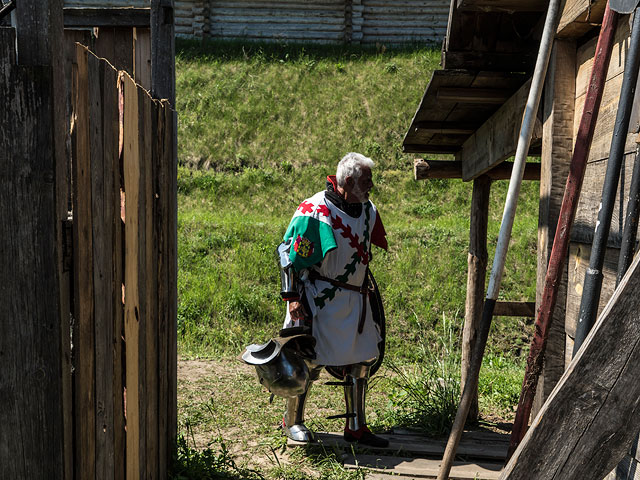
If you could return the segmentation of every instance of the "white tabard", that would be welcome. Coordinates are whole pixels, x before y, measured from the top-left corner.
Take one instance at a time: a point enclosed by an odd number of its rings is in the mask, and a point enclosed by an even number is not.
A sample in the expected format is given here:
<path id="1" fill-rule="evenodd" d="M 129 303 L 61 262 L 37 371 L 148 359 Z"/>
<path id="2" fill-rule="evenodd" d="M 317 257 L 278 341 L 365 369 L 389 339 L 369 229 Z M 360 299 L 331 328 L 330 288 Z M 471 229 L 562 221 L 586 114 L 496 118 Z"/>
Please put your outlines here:
<path id="1" fill-rule="evenodd" d="M 306 268 L 315 270 L 322 276 L 355 286 L 361 287 L 367 274 L 372 236 L 382 238 L 385 247 L 384 231 L 373 202 L 368 201 L 363 204 L 362 212 L 358 218 L 351 217 L 328 200 L 322 191 L 302 203 L 295 214 L 285 237 L 306 244 L 305 256 L 310 250 L 318 253 L 320 238 L 308 235 L 314 241 L 308 241 L 304 233 L 308 226 L 294 228 L 295 223 L 303 220 L 309 223 L 309 216 L 331 226 L 335 243 L 324 255 L 320 263 Z M 321 280 L 311 281 L 307 278 L 304 282 L 304 291 L 311 310 L 312 324 L 312 333 L 316 340 L 316 364 L 335 366 L 352 364 L 372 359 L 378 356 L 378 343 L 381 339 L 377 325 L 373 322 L 371 307 L 367 296 L 366 317 L 362 333 L 357 333 L 363 306 L 363 295 L 359 292 L 340 288 Z M 292 321 L 287 310 L 284 328 L 298 325 Z M 303 269 L 300 276 L 306 276 Z"/>

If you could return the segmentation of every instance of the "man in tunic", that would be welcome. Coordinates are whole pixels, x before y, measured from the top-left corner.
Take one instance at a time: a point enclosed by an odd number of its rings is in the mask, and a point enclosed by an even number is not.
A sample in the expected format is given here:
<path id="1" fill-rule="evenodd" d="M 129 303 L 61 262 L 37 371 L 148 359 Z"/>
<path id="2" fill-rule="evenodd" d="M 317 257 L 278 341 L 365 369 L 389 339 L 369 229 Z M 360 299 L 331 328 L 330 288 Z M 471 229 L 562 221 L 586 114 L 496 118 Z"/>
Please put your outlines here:
<path id="1" fill-rule="evenodd" d="M 309 326 L 316 341 L 316 358 L 309 367 L 311 380 L 316 380 L 324 366 L 332 366 L 344 375 L 346 409 L 344 438 L 348 441 L 379 447 L 388 446 L 388 441 L 371 433 L 366 424 L 364 403 L 369 371 L 379 355 L 378 344 L 381 340 L 379 329 L 373 319 L 368 294 L 368 265 L 371 259 L 371 244 L 387 249 L 386 234 L 376 208 L 368 196 L 373 184 L 371 170 L 375 163 L 369 158 L 353 152 L 346 155 L 338 164 L 336 175 L 327 177 L 327 189 L 303 201 L 298 207 L 284 236 L 285 242 L 291 242 L 289 257 L 297 277 L 293 294 L 288 297 L 288 307 L 284 327 Z M 304 424 L 304 408 L 308 390 L 304 394 L 287 400 L 287 408 L 283 420 L 284 431 L 292 440 L 313 441 L 313 434 Z"/>

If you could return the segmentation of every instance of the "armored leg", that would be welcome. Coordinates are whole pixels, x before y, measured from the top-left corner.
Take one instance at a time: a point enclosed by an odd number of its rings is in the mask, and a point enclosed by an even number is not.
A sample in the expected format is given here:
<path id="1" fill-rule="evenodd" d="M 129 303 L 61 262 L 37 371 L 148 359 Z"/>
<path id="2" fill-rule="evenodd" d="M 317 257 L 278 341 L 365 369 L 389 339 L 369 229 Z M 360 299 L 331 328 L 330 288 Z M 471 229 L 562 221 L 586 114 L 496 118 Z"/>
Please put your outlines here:
<path id="1" fill-rule="evenodd" d="M 345 440 L 352 442 L 356 441 L 361 444 L 377 447 L 384 447 L 388 446 L 389 441 L 371 433 L 366 424 L 365 404 L 370 366 L 373 362 L 367 362 L 359 364 L 351 365 L 346 368 L 344 393 L 347 412 L 347 420 L 344 435 Z"/>
<path id="2" fill-rule="evenodd" d="M 318 379 L 323 366 L 309 365 L 310 376 L 310 380 L 308 388 L 303 394 L 287 399 L 286 410 L 283 419 L 283 430 L 287 436 L 293 440 L 304 442 L 310 442 L 314 441 L 313 433 L 308 429 L 304 423 L 304 413 L 306 402 L 312 382 Z"/>

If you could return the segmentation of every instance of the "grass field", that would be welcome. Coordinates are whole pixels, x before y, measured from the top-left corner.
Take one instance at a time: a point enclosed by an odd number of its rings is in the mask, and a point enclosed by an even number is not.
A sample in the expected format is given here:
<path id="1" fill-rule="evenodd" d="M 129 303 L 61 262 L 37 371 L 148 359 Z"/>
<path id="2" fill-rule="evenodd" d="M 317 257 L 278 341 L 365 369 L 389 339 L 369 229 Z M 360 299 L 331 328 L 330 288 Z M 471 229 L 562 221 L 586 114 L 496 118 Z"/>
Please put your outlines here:
<path id="1" fill-rule="evenodd" d="M 226 43 L 204 44 L 180 41 L 177 46 L 177 108 L 179 113 L 178 230 L 179 253 L 178 312 L 179 353 L 182 360 L 211 359 L 218 369 L 237 372 L 219 386 L 225 395 L 198 394 L 210 390 L 210 375 L 180 383 L 180 431 L 222 449 L 214 457 L 221 469 L 238 472 L 229 466 L 247 465 L 268 478 L 295 478 L 274 455 L 283 444 L 277 426 L 282 404 L 265 406 L 265 395 L 255 379 L 235 358 L 247 344 L 265 341 L 276 333 L 282 322 L 285 306 L 279 298 L 279 281 L 273 254 L 299 201 L 324 188 L 324 177 L 334 173 L 337 161 L 348 151 L 361 151 L 375 160 L 373 202 L 378 206 L 388 234 L 389 252 L 375 251 L 371 267 L 383 295 L 387 321 L 387 357 L 370 395 L 370 422 L 379 430 L 402 423 L 433 431 L 446 431 L 451 402 L 455 403 L 459 381 L 459 343 L 464 315 L 471 185 L 457 180 L 414 181 L 412 155 L 402 154 L 401 142 L 440 55 L 438 50 L 415 48 L 396 50 Z M 531 326 L 517 318 L 495 318 L 480 382 L 482 414 L 488 418 L 510 418 L 520 389 Z M 501 300 L 531 300 L 535 298 L 538 181 L 523 186 L 501 291 Z M 506 181 L 492 185 L 489 228 L 489 256 L 491 260 L 507 188 Z M 321 421 L 320 411 L 342 409 L 340 393 L 321 391 L 309 410 L 312 421 L 330 429 L 341 426 Z M 309 473 L 320 470 L 326 478 L 346 478 L 333 461 L 308 457 Z M 253 463 L 255 456 L 246 454 L 249 448 L 262 449 L 274 461 Z M 432 418 L 411 392 L 418 390 L 435 413 Z M 263 438 L 262 446 L 251 444 L 255 436 Z M 239 410 L 232 405 L 241 399 L 246 406 Z"/>

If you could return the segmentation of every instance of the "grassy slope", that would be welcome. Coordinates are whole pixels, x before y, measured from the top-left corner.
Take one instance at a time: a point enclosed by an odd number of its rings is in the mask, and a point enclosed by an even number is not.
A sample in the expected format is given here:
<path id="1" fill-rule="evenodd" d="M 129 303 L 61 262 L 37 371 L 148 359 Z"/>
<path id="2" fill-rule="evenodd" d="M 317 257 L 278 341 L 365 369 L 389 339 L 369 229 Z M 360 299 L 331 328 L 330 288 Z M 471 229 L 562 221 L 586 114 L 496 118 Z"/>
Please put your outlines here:
<path id="1" fill-rule="evenodd" d="M 177 105 L 179 116 L 179 343 L 182 356 L 235 356 L 249 343 L 264 341 L 278 331 L 285 309 L 278 296 L 278 276 L 273 253 L 297 204 L 304 198 L 324 188 L 324 176 L 334 173 L 336 161 L 347 151 L 361 151 L 377 161 L 372 199 L 380 209 L 388 234 L 390 252 L 375 251 L 372 268 L 384 297 L 388 328 L 388 358 L 400 363 L 427 362 L 426 352 L 436 349 L 444 322 L 452 326 L 454 344 L 463 324 L 471 185 L 458 180 L 417 182 L 412 179 L 413 156 L 402 154 L 401 142 L 433 69 L 438 68 L 438 50 L 416 49 L 382 52 L 332 48 L 216 44 L 205 46 L 185 42 L 177 44 Z M 528 328 L 521 319 L 498 318 L 495 322 L 481 385 L 488 409 L 504 409 L 517 400 L 522 372 L 522 360 L 515 355 L 527 342 Z M 500 298 L 515 300 L 535 299 L 535 262 L 538 183 L 530 182 L 523 187 Z M 489 259 L 493 255 L 507 184 L 496 181 L 492 190 L 489 232 Z"/>

